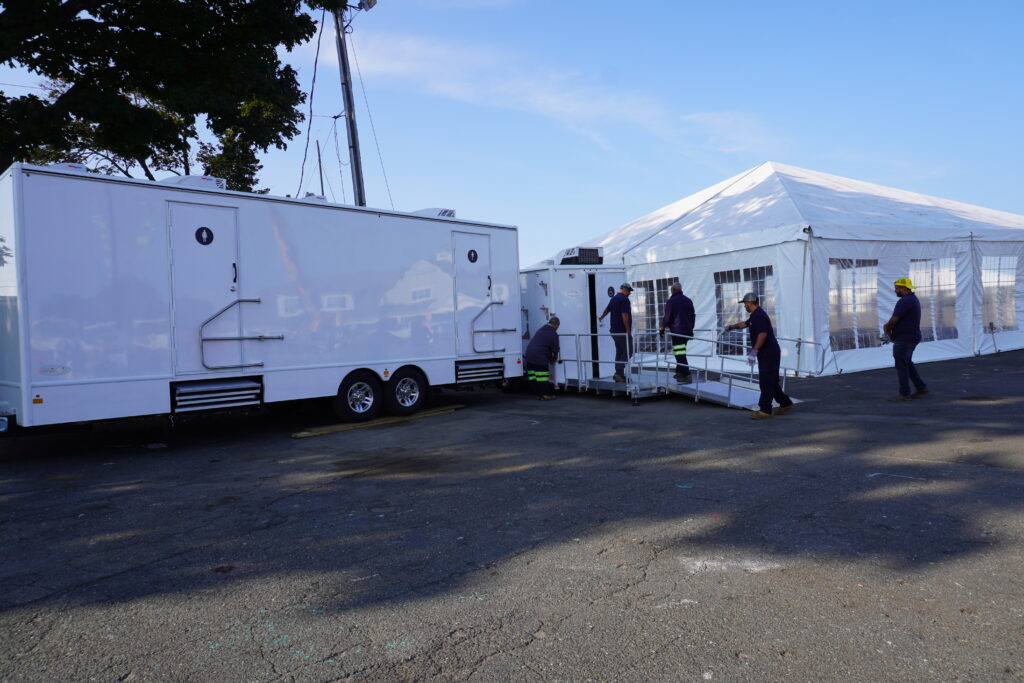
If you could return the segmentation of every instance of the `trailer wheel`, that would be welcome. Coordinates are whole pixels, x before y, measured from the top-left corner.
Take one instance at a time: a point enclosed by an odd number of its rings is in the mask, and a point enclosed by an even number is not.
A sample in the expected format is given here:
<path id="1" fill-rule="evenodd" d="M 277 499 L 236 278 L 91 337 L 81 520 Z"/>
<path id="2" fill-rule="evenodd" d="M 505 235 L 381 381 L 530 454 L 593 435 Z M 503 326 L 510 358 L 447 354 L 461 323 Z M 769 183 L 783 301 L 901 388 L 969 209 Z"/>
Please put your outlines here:
<path id="1" fill-rule="evenodd" d="M 378 416 L 381 410 L 383 399 L 383 393 L 380 382 L 375 375 L 366 371 L 356 371 L 347 376 L 340 386 L 337 397 L 333 401 L 334 412 L 343 420 L 356 422 L 369 420 Z"/>
<path id="2" fill-rule="evenodd" d="M 430 389 L 423 374 L 414 368 L 403 368 L 395 373 L 387 384 L 386 391 L 386 398 L 389 412 L 394 415 L 407 415 L 422 409 L 427 402 Z"/>

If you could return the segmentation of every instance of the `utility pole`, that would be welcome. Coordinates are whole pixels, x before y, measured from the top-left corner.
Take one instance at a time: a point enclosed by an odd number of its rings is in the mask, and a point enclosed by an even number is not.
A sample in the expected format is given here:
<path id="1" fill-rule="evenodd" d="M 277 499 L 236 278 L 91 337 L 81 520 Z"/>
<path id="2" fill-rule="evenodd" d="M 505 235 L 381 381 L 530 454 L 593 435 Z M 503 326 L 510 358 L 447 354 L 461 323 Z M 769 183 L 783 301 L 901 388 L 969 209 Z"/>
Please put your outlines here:
<path id="1" fill-rule="evenodd" d="M 351 87 L 352 83 L 345 39 L 345 10 L 333 10 L 336 35 L 336 39 L 345 117 L 347 127 L 354 198 L 356 206 L 366 206 L 365 192 L 355 114 L 354 98 Z M 360 9 L 368 9 L 376 3 L 372 2 L 359 2 Z"/>

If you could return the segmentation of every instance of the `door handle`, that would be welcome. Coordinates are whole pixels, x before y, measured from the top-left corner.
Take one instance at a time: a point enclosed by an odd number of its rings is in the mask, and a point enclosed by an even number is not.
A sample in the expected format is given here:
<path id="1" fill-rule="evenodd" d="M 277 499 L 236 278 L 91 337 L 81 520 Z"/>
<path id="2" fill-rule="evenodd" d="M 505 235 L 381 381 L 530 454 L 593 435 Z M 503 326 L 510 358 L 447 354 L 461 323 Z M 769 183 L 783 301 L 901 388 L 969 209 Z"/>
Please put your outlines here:
<path id="1" fill-rule="evenodd" d="M 488 292 L 491 292 L 492 286 L 492 279 L 490 275 L 487 276 L 488 282 Z"/>
<path id="2" fill-rule="evenodd" d="M 233 277 L 232 283 L 237 283 L 238 274 L 237 269 L 237 263 L 232 263 Z"/>

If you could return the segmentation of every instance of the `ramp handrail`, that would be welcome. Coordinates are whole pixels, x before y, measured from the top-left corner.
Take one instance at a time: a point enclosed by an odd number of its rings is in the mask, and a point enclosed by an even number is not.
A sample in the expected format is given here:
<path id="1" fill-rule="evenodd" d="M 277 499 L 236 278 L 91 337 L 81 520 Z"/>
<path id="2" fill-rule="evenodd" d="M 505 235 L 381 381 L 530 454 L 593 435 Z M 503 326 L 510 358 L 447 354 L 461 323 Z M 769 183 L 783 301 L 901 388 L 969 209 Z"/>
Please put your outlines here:
<path id="1" fill-rule="evenodd" d="M 205 359 L 205 343 L 210 342 L 237 341 L 253 341 L 284 340 L 284 335 L 233 336 L 225 337 L 204 337 L 204 331 L 206 326 L 232 308 L 243 303 L 262 303 L 260 298 L 253 299 L 238 299 L 225 306 L 202 323 L 199 328 L 200 344 L 200 356 L 203 367 L 210 370 L 229 369 L 236 369 L 250 367 L 261 367 L 265 364 L 261 361 L 253 363 L 232 365 L 208 365 Z"/>
<path id="2" fill-rule="evenodd" d="M 507 351 L 505 347 L 499 348 L 480 350 L 476 348 L 476 335 L 488 333 L 503 333 L 516 332 L 517 328 L 503 328 L 484 330 L 476 330 L 475 327 L 477 321 L 490 307 L 494 306 L 503 305 L 505 301 L 492 301 L 483 307 L 479 313 L 473 318 L 470 324 L 471 340 L 471 346 L 474 353 L 495 353 Z"/>
<path id="3" fill-rule="evenodd" d="M 714 353 L 717 344 L 722 343 L 719 334 L 702 335 L 697 332 L 714 332 L 706 328 L 698 328 L 693 335 L 682 335 L 666 331 L 663 336 L 657 329 L 642 329 L 629 333 L 634 342 L 634 354 L 629 354 L 625 362 L 627 381 L 624 388 L 626 394 L 632 396 L 639 390 L 631 381 L 634 368 L 639 367 L 645 372 L 653 371 L 655 384 L 660 392 L 664 392 L 675 366 L 671 345 L 661 345 L 664 340 L 685 339 L 709 344 L 711 350 L 705 353 L 692 353 L 687 349 L 687 359 L 698 358 L 704 359 L 703 367 L 691 365 L 691 369 L 704 371 L 693 373 L 694 400 L 702 399 L 702 384 L 713 382 L 726 385 L 728 389 L 726 400 L 732 405 L 734 388 L 741 383 L 749 385 L 743 388 L 755 389 L 758 383 L 754 365 L 750 365 L 746 373 L 725 369 L 725 363 L 728 357 Z M 617 364 L 614 359 L 591 359 L 583 357 L 582 341 L 589 338 L 620 337 L 628 333 L 569 333 L 557 335 L 562 339 L 571 339 L 575 352 L 575 357 L 566 357 L 564 343 L 560 357 L 561 362 L 575 362 L 578 392 L 586 391 L 595 377 L 586 377 L 587 364 L 601 366 Z M 797 347 L 797 368 L 783 366 L 779 368 L 795 374 L 804 373 L 810 376 L 822 374 L 826 365 L 826 354 L 823 345 L 815 341 L 797 338 L 777 337 L 778 341 L 795 343 Z M 800 351 L 803 345 L 822 347 L 822 353 L 817 358 L 817 367 L 807 371 L 800 368 Z M 719 369 L 713 370 L 709 367 L 708 358 L 719 358 Z M 642 344 L 649 345 L 654 351 L 636 352 Z M 780 379 L 784 388 L 787 375 L 784 371 Z M 717 379 L 713 381 L 708 373 L 717 374 Z"/>

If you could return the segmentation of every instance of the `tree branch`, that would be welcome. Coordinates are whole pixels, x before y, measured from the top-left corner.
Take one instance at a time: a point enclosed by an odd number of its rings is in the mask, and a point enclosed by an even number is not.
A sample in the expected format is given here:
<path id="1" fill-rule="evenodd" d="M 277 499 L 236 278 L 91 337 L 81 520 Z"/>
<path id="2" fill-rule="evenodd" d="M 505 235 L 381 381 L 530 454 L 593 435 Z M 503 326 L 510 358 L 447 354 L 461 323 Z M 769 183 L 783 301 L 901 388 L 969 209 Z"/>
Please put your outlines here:
<path id="1" fill-rule="evenodd" d="M 156 180 L 154 176 L 150 170 L 146 162 L 145 158 L 141 157 L 137 157 L 135 160 L 140 166 L 143 170 L 145 174 L 148 179 L 154 181 Z"/>

